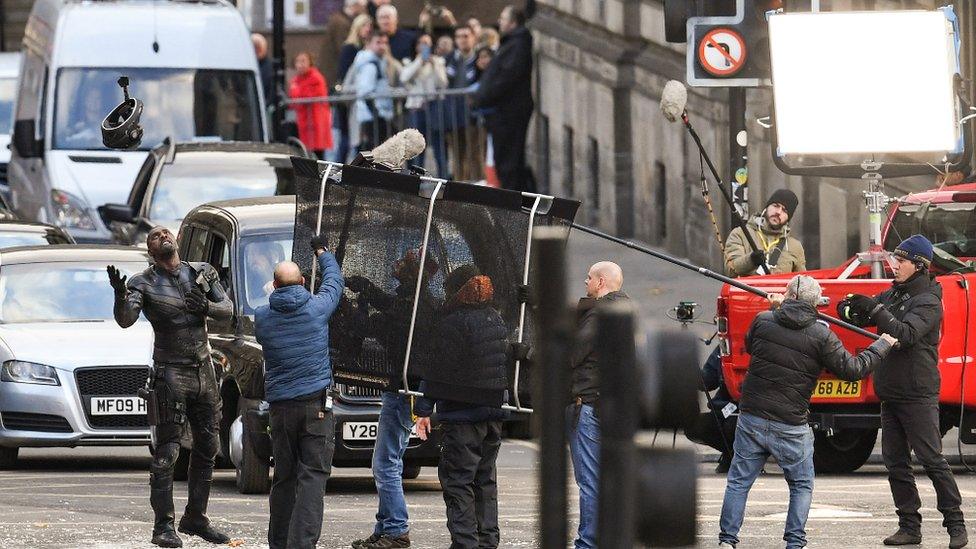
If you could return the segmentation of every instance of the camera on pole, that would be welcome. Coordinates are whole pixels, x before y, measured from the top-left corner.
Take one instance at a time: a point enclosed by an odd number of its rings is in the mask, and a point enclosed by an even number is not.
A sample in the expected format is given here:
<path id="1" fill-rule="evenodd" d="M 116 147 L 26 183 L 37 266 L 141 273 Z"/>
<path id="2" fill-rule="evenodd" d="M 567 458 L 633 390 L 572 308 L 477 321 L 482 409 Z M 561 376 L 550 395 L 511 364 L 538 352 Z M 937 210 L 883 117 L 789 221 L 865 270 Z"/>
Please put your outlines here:
<path id="1" fill-rule="evenodd" d="M 123 101 L 112 110 L 104 119 L 101 124 L 101 128 L 103 144 L 108 148 L 123 150 L 136 148 L 140 145 L 143 134 L 143 128 L 138 124 L 143 110 L 143 102 L 129 95 L 129 77 L 121 76 L 118 80 L 118 85 L 123 89 Z"/>
<path id="2" fill-rule="evenodd" d="M 669 42 L 688 43 L 686 65 L 688 85 L 699 87 L 758 87 L 770 84 L 769 45 L 766 12 L 781 8 L 782 0 L 735 0 L 733 10 L 730 2 L 709 2 L 705 0 L 667 0 L 665 4 L 665 26 L 666 38 Z"/>

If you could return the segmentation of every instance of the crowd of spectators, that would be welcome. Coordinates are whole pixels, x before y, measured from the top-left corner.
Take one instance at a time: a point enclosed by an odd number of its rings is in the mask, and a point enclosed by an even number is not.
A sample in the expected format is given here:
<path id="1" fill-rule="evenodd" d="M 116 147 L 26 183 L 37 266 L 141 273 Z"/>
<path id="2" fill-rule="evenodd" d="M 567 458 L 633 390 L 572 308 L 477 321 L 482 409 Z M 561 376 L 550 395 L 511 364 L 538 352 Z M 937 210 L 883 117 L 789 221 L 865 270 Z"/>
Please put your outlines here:
<path id="1" fill-rule="evenodd" d="M 342 8 L 331 15 L 325 27 L 321 51 L 316 55 L 304 50 L 292 59 L 294 75 L 286 88 L 298 138 L 321 158 L 347 163 L 359 150 L 369 150 L 394 133 L 411 126 L 425 135 L 433 174 L 441 178 L 484 182 L 512 190 L 535 191 L 534 179 L 525 162 L 526 135 L 533 108 L 531 91 L 532 35 L 525 27 L 526 12 L 513 6 L 505 7 L 499 17 L 497 29 L 470 17 L 459 19 L 447 8 L 426 4 L 414 29 L 403 25 L 393 0 L 344 0 Z M 265 38 L 253 36 L 266 98 L 272 95 L 271 65 Z M 413 161 L 414 166 L 425 167 L 428 155 L 423 153 Z"/>

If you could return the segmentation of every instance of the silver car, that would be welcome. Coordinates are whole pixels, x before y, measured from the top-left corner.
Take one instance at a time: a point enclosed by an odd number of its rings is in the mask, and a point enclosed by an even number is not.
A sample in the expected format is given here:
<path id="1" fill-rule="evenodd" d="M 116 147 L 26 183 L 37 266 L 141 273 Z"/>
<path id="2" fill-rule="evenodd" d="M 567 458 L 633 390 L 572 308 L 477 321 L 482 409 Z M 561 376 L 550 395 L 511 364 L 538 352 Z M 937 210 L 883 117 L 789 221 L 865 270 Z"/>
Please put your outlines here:
<path id="1" fill-rule="evenodd" d="M 152 329 L 144 319 L 124 331 L 113 321 L 113 293 L 106 276 L 106 266 L 113 263 L 126 275 L 136 274 L 149 266 L 146 253 L 135 248 L 108 246 L 53 245 L 16 248 L 0 251 L 0 468 L 14 466 L 20 447 L 73 447 L 83 445 L 147 445 L 151 442 L 144 401 L 137 397 L 137 390 L 145 384 L 151 358 Z"/>

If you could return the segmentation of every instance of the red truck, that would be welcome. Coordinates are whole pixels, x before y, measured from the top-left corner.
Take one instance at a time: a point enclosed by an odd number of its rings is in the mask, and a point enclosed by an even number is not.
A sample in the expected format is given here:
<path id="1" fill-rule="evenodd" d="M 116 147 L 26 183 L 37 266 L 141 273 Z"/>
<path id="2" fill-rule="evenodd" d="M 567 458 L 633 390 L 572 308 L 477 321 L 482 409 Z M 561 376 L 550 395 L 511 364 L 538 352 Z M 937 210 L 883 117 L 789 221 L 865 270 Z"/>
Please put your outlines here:
<path id="1" fill-rule="evenodd" d="M 976 317 L 976 238 L 976 182 L 911 194 L 893 201 L 881 235 L 884 249 L 890 251 L 905 237 L 917 233 L 925 235 L 936 246 L 932 270 L 943 287 L 944 312 L 939 349 L 939 367 L 941 375 L 940 420 L 943 435 L 954 426 L 961 426 L 962 442 L 976 443 L 976 367 L 973 356 L 976 338 L 969 339 L 970 328 Z M 846 382 L 826 373 L 819 378 L 812 397 L 810 420 L 815 432 L 815 465 L 818 472 L 851 472 L 863 465 L 871 455 L 880 427 L 880 406 L 870 377 L 860 382 Z M 734 399 L 738 399 L 750 358 L 745 349 L 744 337 L 755 315 L 769 307 L 766 299 L 725 284 L 717 301 L 717 316 L 725 382 Z M 838 267 L 806 272 L 822 284 L 824 298 L 818 310 L 836 317 L 836 304 L 851 292 L 874 296 L 890 286 L 891 270 L 885 265 L 885 279 L 871 279 L 870 266 L 859 259 L 860 253 Z M 769 292 L 783 293 L 791 274 L 744 277 L 743 282 Z M 832 327 L 849 351 L 856 352 L 870 344 L 868 338 L 841 328 Z"/>

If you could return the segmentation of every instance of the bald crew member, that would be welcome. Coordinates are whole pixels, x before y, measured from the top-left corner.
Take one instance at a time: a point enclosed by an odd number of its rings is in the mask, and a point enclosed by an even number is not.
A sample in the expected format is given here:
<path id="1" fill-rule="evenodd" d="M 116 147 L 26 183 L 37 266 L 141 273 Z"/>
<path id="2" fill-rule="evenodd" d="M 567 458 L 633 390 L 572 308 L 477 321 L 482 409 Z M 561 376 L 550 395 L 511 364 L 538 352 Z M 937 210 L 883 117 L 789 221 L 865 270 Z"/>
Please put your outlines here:
<path id="1" fill-rule="evenodd" d="M 274 478 L 270 497 L 269 544 L 272 549 L 314 548 L 320 536 L 323 513 L 323 498 L 334 451 L 334 432 L 335 424 L 329 392 L 333 383 L 329 349 L 329 318 L 335 310 L 343 291 L 344 281 L 334 255 L 325 249 L 326 238 L 319 236 L 310 239 L 323 277 L 319 291 L 313 296 L 305 287 L 306 281 L 297 264 L 287 261 L 278 264 L 274 271 L 273 290 L 268 304 L 255 310 L 255 336 L 263 350 L 265 365 L 265 400 L 270 403 L 270 417 L 274 462 Z"/>
<path id="2" fill-rule="evenodd" d="M 597 516 L 599 475 L 600 431 L 596 410 L 599 393 L 598 359 L 596 355 L 597 309 L 607 303 L 630 299 L 622 290 L 623 276 L 621 268 L 616 263 L 604 261 L 594 264 L 589 270 L 585 280 L 586 296 L 580 299 L 577 309 L 577 331 L 572 357 L 572 390 L 573 402 L 566 413 L 571 417 L 569 438 L 575 478 L 580 494 L 580 518 L 575 547 L 579 549 L 596 548 Z"/>

